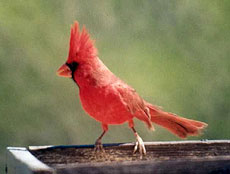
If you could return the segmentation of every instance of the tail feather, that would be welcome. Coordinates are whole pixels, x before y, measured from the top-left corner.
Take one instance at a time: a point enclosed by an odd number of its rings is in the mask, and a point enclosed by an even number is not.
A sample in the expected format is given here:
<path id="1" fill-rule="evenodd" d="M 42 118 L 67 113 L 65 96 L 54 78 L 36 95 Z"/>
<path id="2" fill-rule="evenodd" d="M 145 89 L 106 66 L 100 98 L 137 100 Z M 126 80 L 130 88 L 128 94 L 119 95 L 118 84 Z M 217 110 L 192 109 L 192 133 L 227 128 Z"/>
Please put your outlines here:
<path id="1" fill-rule="evenodd" d="M 153 105 L 148 103 L 147 106 L 149 108 L 151 117 L 151 121 L 157 124 L 166 128 L 171 132 L 176 135 L 182 138 L 185 138 L 190 135 L 190 136 L 194 136 L 199 135 L 204 128 L 207 127 L 207 124 L 203 122 L 193 120 L 180 117 L 174 114 L 162 111 L 162 110 L 157 107 L 153 106 Z"/>

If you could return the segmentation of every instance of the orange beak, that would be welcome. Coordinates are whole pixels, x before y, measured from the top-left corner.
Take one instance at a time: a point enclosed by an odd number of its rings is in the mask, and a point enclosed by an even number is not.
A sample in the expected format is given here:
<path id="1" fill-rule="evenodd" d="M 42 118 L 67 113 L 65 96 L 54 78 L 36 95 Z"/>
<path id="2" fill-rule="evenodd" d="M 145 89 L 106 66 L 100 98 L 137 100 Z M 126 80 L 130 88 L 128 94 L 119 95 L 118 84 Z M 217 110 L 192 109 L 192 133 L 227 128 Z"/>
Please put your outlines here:
<path id="1" fill-rule="evenodd" d="M 72 72 L 69 67 L 65 64 L 64 64 L 58 69 L 57 74 L 58 76 L 67 77 L 72 77 Z"/>

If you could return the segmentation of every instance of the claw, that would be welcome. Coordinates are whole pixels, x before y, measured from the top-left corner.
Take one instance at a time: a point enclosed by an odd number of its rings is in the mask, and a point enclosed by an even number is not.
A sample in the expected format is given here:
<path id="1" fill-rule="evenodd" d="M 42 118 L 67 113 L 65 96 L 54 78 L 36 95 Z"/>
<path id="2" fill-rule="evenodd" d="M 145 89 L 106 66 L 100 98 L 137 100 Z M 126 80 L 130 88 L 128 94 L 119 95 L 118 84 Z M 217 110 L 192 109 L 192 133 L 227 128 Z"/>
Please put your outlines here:
<path id="1" fill-rule="evenodd" d="M 103 131 L 103 132 L 97 140 L 96 139 L 95 145 L 94 152 L 105 152 L 105 151 L 101 142 L 101 140 L 104 135 L 108 129 L 107 125 L 102 125 L 104 130 L 104 127 L 107 129 Z"/>
<path id="2" fill-rule="evenodd" d="M 138 142 L 136 140 L 135 144 L 133 154 L 135 154 L 138 148 Z"/>
<path id="3" fill-rule="evenodd" d="M 141 137 L 136 133 L 136 141 L 133 153 L 136 153 L 137 149 L 139 149 L 140 157 L 140 159 L 142 159 L 144 154 L 145 155 L 146 155 L 146 151 L 144 143 Z"/>
<path id="4" fill-rule="evenodd" d="M 105 152 L 105 151 L 102 144 L 100 140 L 97 140 L 95 143 L 94 152 Z"/>

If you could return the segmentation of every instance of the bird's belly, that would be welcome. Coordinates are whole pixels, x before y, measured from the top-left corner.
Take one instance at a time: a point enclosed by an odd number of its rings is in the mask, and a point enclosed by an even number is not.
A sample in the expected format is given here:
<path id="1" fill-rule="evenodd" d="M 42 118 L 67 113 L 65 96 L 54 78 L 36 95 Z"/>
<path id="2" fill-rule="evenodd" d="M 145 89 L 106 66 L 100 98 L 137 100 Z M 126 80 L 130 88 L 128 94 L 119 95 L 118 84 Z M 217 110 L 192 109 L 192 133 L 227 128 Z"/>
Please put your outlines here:
<path id="1" fill-rule="evenodd" d="M 133 118 L 132 114 L 130 113 L 124 104 L 121 100 L 119 96 L 111 92 L 111 93 L 102 89 L 98 89 L 96 90 L 92 89 L 90 90 L 80 90 L 80 99 L 83 107 L 86 112 L 92 117 L 98 121 L 103 123 L 106 124 L 121 124 Z"/>

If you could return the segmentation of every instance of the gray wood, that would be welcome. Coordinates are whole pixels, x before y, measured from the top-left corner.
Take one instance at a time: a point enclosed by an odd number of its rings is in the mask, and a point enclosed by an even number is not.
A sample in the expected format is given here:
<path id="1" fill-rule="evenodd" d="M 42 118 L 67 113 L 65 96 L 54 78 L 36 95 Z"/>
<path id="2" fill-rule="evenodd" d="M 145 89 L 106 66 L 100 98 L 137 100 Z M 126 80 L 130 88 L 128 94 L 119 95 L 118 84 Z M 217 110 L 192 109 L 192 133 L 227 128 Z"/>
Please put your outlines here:
<path id="1" fill-rule="evenodd" d="M 28 151 L 25 147 L 21 149 L 8 148 L 8 152 L 10 159 L 13 159 L 13 163 L 8 159 L 8 171 L 13 171 L 16 165 L 18 169 L 22 168 L 24 172 L 31 171 L 39 173 L 73 174 L 80 173 L 90 173 L 95 174 L 112 173 L 116 174 L 123 173 L 141 173 L 146 174 L 150 173 L 159 174 L 174 174 L 178 173 L 193 174 L 207 173 L 212 174 L 230 174 L 230 140 L 206 140 L 202 141 L 182 141 L 160 142 L 146 142 L 145 144 L 147 151 L 147 155 L 144 160 L 140 160 L 138 153 L 133 156 L 132 152 L 134 145 L 133 143 L 107 144 L 104 144 L 106 157 L 104 158 L 92 158 L 96 155 L 93 152 L 94 145 L 80 145 L 58 146 L 31 146 Z M 31 160 L 25 159 L 25 152 L 34 158 Z"/>
<path id="2" fill-rule="evenodd" d="M 49 174 L 53 173 L 54 170 L 45 164 L 40 161 L 27 150 L 26 148 L 22 147 L 8 147 L 7 150 L 7 158 L 6 173 L 9 174 Z"/>
<path id="3" fill-rule="evenodd" d="M 149 174 L 153 173 L 156 174 L 211 174 L 229 174 L 230 172 L 230 158 L 224 159 L 226 158 L 219 158 L 221 159 L 210 160 L 212 159 L 192 160 L 182 160 L 170 161 L 156 162 L 152 161 L 144 162 L 138 162 L 120 164 L 98 165 L 77 166 L 73 167 L 59 168 L 57 170 L 57 174 L 86 174 L 84 173 L 93 174 L 100 174 L 107 173 L 114 174 L 127 173 L 140 174 L 138 173 Z"/>

